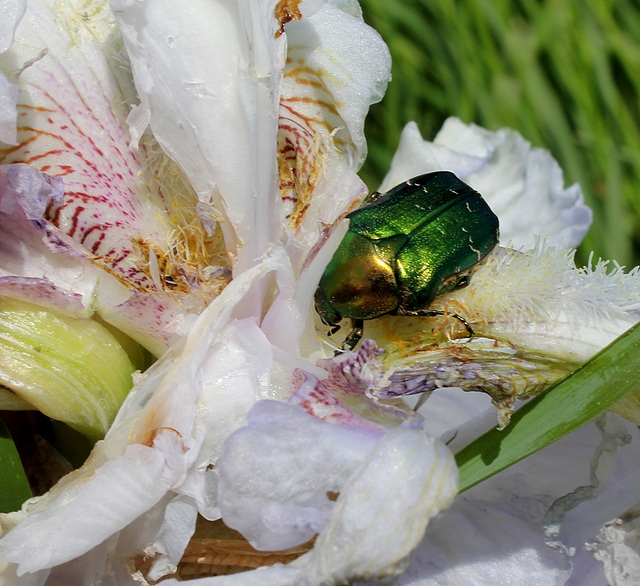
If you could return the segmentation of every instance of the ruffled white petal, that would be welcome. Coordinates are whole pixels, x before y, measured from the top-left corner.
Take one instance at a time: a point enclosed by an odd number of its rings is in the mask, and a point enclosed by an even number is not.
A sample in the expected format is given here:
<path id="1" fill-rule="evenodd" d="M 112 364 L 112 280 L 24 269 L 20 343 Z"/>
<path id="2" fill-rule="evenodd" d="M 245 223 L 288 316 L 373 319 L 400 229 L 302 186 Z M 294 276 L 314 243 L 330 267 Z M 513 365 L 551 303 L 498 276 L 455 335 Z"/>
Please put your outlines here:
<path id="1" fill-rule="evenodd" d="M 355 1 L 303 3 L 300 7 L 302 19 L 294 19 L 284 27 L 288 48 L 280 101 L 278 137 L 278 166 L 280 177 L 280 189 L 287 226 L 296 239 L 289 244 L 289 252 L 296 271 L 309 263 L 339 218 L 366 196 L 367 188 L 355 173 L 367 154 L 363 131 L 364 118 L 370 105 L 380 100 L 390 76 L 390 57 L 386 46 L 377 33 L 364 23 L 359 7 Z"/>
<path id="2" fill-rule="evenodd" d="M 435 520 L 404 575 L 397 584 L 409 586 L 512 583 L 543 586 L 547 584 L 596 585 L 613 582 L 604 580 L 603 568 L 589 551 L 600 547 L 585 545 L 595 540 L 602 524 L 634 504 L 637 496 L 638 430 L 612 415 L 603 428 L 593 422 L 459 496 L 450 508 Z M 558 523 L 560 534 L 552 537 L 544 532 L 553 520 Z M 562 504 L 568 504 L 563 516 L 557 516 Z"/>
<path id="3" fill-rule="evenodd" d="M 632 586 L 640 582 L 640 530 L 638 518 L 638 510 L 637 506 L 603 526 L 595 542 L 588 545 L 588 549 L 594 553 L 594 557 L 603 563 L 605 576 L 608 584 L 615 586 Z"/>
<path id="4" fill-rule="evenodd" d="M 457 471 L 453 458 L 447 448 L 421 431 L 396 429 L 385 435 L 346 486 L 338 499 L 335 513 L 326 529 L 319 537 L 313 552 L 292 563 L 306 569 L 308 583 L 341 584 L 362 580 L 387 580 L 396 577 L 406 568 L 411 554 L 423 535 L 429 520 L 449 504 L 457 491 Z"/>
<path id="5" fill-rule="evenodd" d="M 307 18 L 291 22 L 286 28 L 289 61 L 283 94 L 282 108 L 293 110 L 315 130 L 315 124 L 322 124 L 334 129 L 334 139 L 353 170 L 357 170 L 366 157 L 366 143 L 364 135 L 364 119 L 370 105 L 382 99 L 388 82 L 391 60 L 388 48 L 378 33 L 364 23 L 356 2 L 327 2 L 319 11 Z M 315 83 L 309 88 L 302 87 L 312 71 Z M 310 103 L 305 100 L 308 91 L 315 99 Z M 325 98 L 319 104 L 319 98 Z"/>
<path id="6" fill-rule="evenodd" d="M 423 141 L 415 123 L 408 123 L 403 132 L 399 148 L 392 162 L 392 167 L 379 190 L 385 191 L 407 179 L 420 174 L 443 169 L 452 171 L 464 181 L 480 192 L 500 219 L 500 241 L 505 245 L 528 249 L 534 246 L 536 236 L 548 240 L 551 245 L 563 248 L 576 248 L 590 226 L 592 215 L 590 209 L 585 206 L 582 192 L 577 184 L 565 189 L 562 170 L 548 152 L 542 149 L 534 148 L 515 131 L 504 129 L 494 133 L 472 124 L 466 125 L 456 118 L 449 118 L 433 142 Z"/>

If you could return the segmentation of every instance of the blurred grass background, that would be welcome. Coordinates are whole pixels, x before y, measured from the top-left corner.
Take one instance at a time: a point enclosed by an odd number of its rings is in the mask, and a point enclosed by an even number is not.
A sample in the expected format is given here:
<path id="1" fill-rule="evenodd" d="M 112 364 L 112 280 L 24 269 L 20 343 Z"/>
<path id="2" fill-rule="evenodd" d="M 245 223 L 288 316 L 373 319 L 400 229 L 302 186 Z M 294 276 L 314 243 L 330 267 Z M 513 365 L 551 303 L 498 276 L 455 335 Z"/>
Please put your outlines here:
<path id="1" fill-rule="evenodd" d="M 517 130 L 535 146 L 548 148 L 564 169 L 566 186 L 580 181 L 587 202 L 594 211 L 594 223 L 579 251 L 578 264 L 586 263 L 590 250 L 604 259 L 614 259 L 628 268 L 640 264 L 640 2 L 636 0 L 360 0 L 365 20 L 380 33 L 389 46 L 393 59 L 392 80 L 382 103 L 372 106 L 366 130 L 370 155 L 361 173 L 370 188 L 375 189 L 386 173 L 405 122 L 416 120 L 425 139 L 431 140 L 447 117 L 453 115 L 493 130 L 506 126 Z"/>

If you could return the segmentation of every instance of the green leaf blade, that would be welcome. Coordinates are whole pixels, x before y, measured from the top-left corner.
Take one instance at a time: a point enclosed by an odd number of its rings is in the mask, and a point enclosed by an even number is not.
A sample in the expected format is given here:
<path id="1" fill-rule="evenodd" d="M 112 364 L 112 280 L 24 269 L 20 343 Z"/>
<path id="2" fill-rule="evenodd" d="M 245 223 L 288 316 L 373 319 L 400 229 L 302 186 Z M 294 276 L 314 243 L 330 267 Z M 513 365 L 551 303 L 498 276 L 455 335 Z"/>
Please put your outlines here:
<path id="1" fill-rule="evenodd" d="M 4 424 L 0 420 L 0 513 L 8 513 L 19 509 L 24 501 L 32 496 L 27 478 L 14 442 Z"/>
<path id="2" fill-rule="evenodd" d="M 512 416 L 510 425 L 502 432 L 494 428 L 461 450 L 456 456 L 460 474 L 460 492 L 466 490 L 566 435 L 605 411 L 629 393 L 640 388 L 640 324 L 637 324 L 582 366 L 521 408 Z"/>

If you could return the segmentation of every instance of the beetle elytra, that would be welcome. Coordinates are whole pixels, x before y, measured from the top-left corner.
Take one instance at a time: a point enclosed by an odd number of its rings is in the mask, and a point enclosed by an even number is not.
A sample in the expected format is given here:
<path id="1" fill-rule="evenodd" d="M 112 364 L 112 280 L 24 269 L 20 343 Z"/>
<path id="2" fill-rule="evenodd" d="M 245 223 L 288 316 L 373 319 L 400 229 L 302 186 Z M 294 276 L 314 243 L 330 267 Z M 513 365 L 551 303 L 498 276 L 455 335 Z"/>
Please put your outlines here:
<path id="1" fill-rule="evenodd" d="M 374 193 L 363 202 L 362 206 L 347 216 L 350 222 L 348 230 L 325 270 L 315 294 L 315 307 L 323 322 L 332 327 L 331 334 L 336 332 L 343 317 L 352 319 L 352 329 L 342 346 L 343 351 L 353 349 L 363 335 L 364 321 L 387 315 L 443 315 L 441 311 L 429 310 L 428 306 L 438 295 L 466 285 L 474 268 L 498 243 L 499 229 L 498 219 L 480 194 L 464 183 L 451 172 L 438 171 L 411 179 L 382 194 Z M 468 329 L 472 333 L 470 326 L 461 316 L 455 315 Z"/>

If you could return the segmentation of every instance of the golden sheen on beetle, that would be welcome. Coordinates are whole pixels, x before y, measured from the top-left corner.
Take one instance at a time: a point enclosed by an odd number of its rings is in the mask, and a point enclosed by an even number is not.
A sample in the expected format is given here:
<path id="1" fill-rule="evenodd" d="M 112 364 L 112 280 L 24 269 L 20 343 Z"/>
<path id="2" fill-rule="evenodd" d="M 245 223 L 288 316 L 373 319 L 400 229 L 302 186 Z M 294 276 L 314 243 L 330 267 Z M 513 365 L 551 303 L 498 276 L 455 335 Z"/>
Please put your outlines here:
<path id="1" fill-rule="evenodd" d="M 350 222 L 348 231 L 325 270 L 315 294 L 315 307 L 323 322 L 332 327 L 331 334 L 336 332 L 343 317 L 352 319 L 352 329 L 342 346 L 343 351 L 353 349 L 363 335 L 363 321 L 387 315 L 435 316 L 443 312 L 427 309 L 437 296 L 468 284 L 472 270 L 498 243 L 499 221 L 481 195 L 449 171 L 438 171 L 413 178 L 382 194 L 376 192 L 370 195 L 359 208 L 347 216 Z M 463 318 L 456 316 L 471 331 Z"/>

